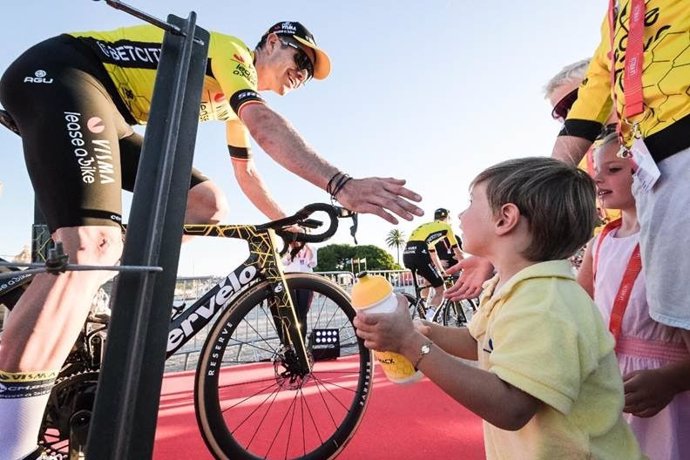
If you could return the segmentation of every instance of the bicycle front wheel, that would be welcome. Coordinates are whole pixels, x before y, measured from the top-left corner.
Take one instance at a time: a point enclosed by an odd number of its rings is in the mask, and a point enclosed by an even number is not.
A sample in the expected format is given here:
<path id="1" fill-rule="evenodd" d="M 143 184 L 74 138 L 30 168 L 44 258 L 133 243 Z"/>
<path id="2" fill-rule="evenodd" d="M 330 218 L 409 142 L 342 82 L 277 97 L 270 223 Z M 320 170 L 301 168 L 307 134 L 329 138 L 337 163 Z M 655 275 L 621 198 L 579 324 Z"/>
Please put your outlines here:
<path id="1" fill-rule="evenodd" d="M 263 282 L 251 289 L 233 306 L 222 313 L 210 332 L 201 353 L 195 381 L 195 403 L 198 423 L 207 447 L 217 458 L 308 459 L 329 459 L 339 453 L 354 433 L 364 413 L 372 383 L 373 366 L 371 353 L 356 335 L 352 322 L 355 312 L 346 294 L 335 285 L 319 276 L 302 273 L 286 275 L 287 284 L 296 302 L 308 354 L 313 370 L 305 376 L 293 371 L 295 354 L 281 343 L 269 302 L 273 295 L 269 283 Z"/>

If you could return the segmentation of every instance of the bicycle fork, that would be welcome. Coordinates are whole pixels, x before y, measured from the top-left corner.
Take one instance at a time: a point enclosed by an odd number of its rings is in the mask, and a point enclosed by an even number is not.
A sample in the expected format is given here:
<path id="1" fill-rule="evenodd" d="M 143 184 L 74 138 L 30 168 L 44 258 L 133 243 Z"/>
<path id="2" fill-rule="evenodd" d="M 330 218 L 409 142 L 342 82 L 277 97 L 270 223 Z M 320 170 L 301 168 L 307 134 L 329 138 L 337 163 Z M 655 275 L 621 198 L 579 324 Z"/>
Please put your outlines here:
<path id="1" fill-rule="evenodd" d="M 270 307 L 280 340 L 284 347 L 286 371 L 290 378 L 303 377 L 311 372 L 311 361 L 308 355 L 305 338 L 302 333 L 296 308 L 282 271 L 282 264 L 274 243 L 275 239 L 275 233 L 272 229 L 268 229 L 268 235 L 257 235 L 258 238 L 251 238 L 249 242 L 252 252 L 267 256 L 258 262 L 263 268 L 263 272 L 271 287 L 273 296 L 270 302 Z"/>

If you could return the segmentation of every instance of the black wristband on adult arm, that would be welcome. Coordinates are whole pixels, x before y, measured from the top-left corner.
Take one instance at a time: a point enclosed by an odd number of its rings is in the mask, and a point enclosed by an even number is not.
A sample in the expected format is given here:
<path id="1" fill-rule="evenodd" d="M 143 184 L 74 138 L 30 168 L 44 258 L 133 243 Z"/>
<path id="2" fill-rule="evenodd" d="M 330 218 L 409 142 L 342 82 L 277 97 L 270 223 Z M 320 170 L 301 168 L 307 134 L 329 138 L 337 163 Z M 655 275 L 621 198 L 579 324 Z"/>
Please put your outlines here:
<path id="1" fill-rule="evenodd" d="M 346 175 L 340 171 L 338 171 L 331 177 L 327 184 L 326 189 L 326 190 L 329 195 L 333 195 L 333 191 L 334 187 L 337 182 L 339 176 Z"/>
<path id="2" fill-rule="evenodd" d="M 347 183 L 351 180 L 352 180 L 352 177 L 346 174 L 347 175 L 344 175 L 343 179 L 339 181 L 332 194 L 332 199 L 337 199 L 337 195 Z"/>

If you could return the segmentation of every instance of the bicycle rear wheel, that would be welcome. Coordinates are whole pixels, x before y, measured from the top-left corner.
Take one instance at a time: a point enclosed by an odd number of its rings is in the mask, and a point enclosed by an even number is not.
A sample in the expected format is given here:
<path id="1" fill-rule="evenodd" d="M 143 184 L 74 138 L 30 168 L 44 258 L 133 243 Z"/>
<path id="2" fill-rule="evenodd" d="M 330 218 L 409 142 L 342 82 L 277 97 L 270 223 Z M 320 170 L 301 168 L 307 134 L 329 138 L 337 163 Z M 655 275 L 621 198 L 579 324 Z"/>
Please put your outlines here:
<path id="1" fill-rule="evenodd" d="M 466 325 L 472 317 L 475 310 L 474 304 L 471 300 L 465 299 L 457 301 L 450 301 L 446 300 L 446 304 L 443 309 L 442 316 L 442 324 L 445 326 L 453 326 L 458 327 Z"/>
<path id="2" fill-rule="evenodd" d="M 299 289 L 312 300 L 306 318 L 305 342 L 312 365 L 312 372 L 304 376 L 291 372 L 290 361 L 295 354 L 281 344 L 269 306 L 272 293 L 268 283 L 263 282 L 248 291 L 234 306 L 223 312 L 211 330 L 201 353 L 195 381 L 195 406 L 200 430 L 208 448 L 218 458 L 274 458 L 325 459 L 334 457 L 350 439 L 363 416 L 372 384 L 373 363 L 371 354 L 356 335 L 352 322 L 355 312 L 347 296 L 335 285 L 319 276 L 307 274 L 285 275 L 290 290 Z"/>

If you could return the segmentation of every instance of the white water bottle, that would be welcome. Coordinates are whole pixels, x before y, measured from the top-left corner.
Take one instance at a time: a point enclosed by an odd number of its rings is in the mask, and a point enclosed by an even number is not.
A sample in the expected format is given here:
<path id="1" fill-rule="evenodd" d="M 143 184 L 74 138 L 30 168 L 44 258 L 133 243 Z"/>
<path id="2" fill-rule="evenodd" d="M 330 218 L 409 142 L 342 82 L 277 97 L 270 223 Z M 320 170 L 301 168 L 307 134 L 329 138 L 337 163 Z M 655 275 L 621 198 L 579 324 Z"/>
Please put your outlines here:
<path id="1" fill-rule="evenodd" d="M 362 272 L 357 275 L 358 281 L 353 287 L 351 296 L 353 305 L 356 309 L 374 313 L 393 313 L 397 307 L 398 301 L 391 285 L 384 276 L 376 275 L 370 275 L 366 272 Z M 388 379 L 396 383 L 409 383 L 417 381 L 422 377 L 422 373 L 416 370 L 411 362 L 403 356 L 397 353 L 385 351 L 373 351 L 376 357 Z"/>

